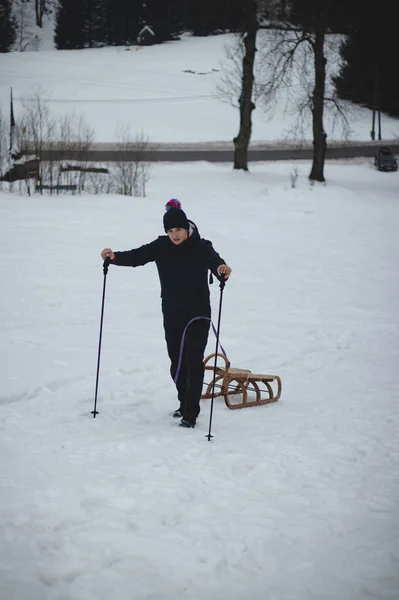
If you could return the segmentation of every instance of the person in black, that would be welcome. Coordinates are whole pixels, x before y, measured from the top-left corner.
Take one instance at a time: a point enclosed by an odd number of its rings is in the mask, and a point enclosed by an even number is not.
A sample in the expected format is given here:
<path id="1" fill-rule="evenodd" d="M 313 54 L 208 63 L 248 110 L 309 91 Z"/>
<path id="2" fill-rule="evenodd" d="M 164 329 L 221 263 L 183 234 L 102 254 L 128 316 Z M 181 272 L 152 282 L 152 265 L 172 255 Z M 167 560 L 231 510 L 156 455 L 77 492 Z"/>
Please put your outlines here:
<path id="1" fill-rule="evenodd" d="M 188 220 L 178 200 L 172 199 L 167 203 L 163 221 L 164 228 L 167 235 L 160 236 L 155 240 L 138 248 L 121 252 L 114 252 L 109 248 L 105 248 L 101 253 L 102 260 L 109 258 L 114 265 L 137 267 L 154 261 L 157 267 L 161 286 L 162 310 L 167 350 L 171 362 L 170 373 L 176 384 L 180 406 L 173 414 L 181 419 L 180 426 L 193 429 L 200 411 L 200 402 L 204 373 L 204 353 L 208 338 L 211 313 L 208 279 L 208 269 L 219 279 L 224 276 L 227 281 L 231 273 L 231 269 L 214 249 L 211 242 L 200 237 L 197 226 L 193 222 Z"/>

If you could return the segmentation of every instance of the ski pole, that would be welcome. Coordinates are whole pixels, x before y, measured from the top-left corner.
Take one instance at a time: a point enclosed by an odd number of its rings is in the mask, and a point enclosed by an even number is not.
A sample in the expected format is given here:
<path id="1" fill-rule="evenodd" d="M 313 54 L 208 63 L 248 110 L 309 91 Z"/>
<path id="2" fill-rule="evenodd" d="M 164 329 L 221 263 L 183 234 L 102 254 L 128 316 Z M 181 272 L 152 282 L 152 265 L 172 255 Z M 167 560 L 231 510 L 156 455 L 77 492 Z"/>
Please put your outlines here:
<path id="1" fill-rule="evenodd" d="M 108 269 L 110 262 L 110 258 L 108 257 L 104 260 L 103 267 L 104 279 L 103 283 L 102 306 L 101 310 L 100 333 L 99 338 L 98 357 L 97 364 L 96 385 L 95 389 L 94 410 L 90 412 L 93 414 L 94 419 L 98 413 L 96 409 L 97 405 L 98 383 L 99 381 L 100 359 L 101 352 L 102 332 L 103 325 L 104 307 L 105 301 L 106 279 Z"/>
<path id="2" fill-rule="evenodd" d="M 214 399 L 215 385 L 217 362 L 217 357 L 218 351 L 220 330 L 221 318 L 223 291 L 226 283 L 224 274 L 222 274 L 220 282 L 220 295 L 219 310 L 217 327 L 216 338 L 215 363 L 214 361 L 213 382 L 211 400 L 210 416 L 209 423 L 209 430 L 207 436 L 209 442 L 212 438 L 211 431 L 212 422 Z"/>

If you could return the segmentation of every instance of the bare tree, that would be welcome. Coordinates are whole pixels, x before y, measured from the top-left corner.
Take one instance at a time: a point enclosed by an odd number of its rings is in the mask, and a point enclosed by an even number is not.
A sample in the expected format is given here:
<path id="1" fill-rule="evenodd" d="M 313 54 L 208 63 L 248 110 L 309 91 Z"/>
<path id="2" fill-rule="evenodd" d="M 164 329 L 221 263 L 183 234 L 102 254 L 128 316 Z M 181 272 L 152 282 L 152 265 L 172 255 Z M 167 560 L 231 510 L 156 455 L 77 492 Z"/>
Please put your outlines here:
<path id="1" fill-rule="evenodd" d="M 324 16 L 324 11 L 316 11 L 314 25 L 314 33 L 311 45 L 314 55 L 315 83 L 313 91 L 311 108 L 313 117 L 312 119 L 313 133 L 313 159 L 312 168 L 308 179 L 322 182 L 325 181 L 324 174 L 324 167 L 326 147 L 326 134 L 323 123 L 324 103 L 326 72 L 326 58 L 324 54 L 324 48 L 326 29 L 326 22 Z"/>
<path id="2" fill-rule="evenodd" d="M 220 100 L 229 104 L 235 108 L 239 108 L 239 99 L 241 94 L 242 84 L 242 67 L 245 50 L 242 34 L 236 34 L 233 39 L 233 43 L 225 45 L 225 60 L 221 62 L 220 77 L 216 85 L 216 91 Z M 256 93 L 256 78 L 254 84 L 254 96 Z"/>
<path id="3" fill-rule="evenodd" d="M 2 177 L 9 165 L 9 160 L 8 137 L 8 124 L 4 116 L 1 106 L 0 107 L 0 177 Z M 2 183 L 0 179 L 0 188 L 1 190 Z"/>
<path id="4" fill-rule="evenodd" d="M 40 27 L 44 26 L 43 25 L 43 17 L 46 10 L 46 0 L 35 0 L 35 9 L 36 25 Z"/>
<path id="5" fill-rule="evenodd" d="M 261 97 L 265 98 L 262 79 L 263 70 L 257 53 L 257 33 L 259 29 L 259 23 L 264 16 L 275 19 L 285 13 L 286 7 L 282 0 L 243 0 L 243 9 L 244 19 L 242 29 L 242 33 L 237 35 L 235 43 L 226 48 L 226 56 L 227 60 L 222 66 L 222 74 L 217 86 L 217 91 L 220 98 L 234 106 L 239 108 L 240 120 L 239 134 L 233 139 L 235 148 L 234 159 L 234 168 L 248 171 L 248 150 L 252 133 L 252 112 L 256 107 L 255 103 Z"/>
<path id="6" fill-rule="evenodd" d="M 16 20 L 16 46 L 18 51 L 23 52 L 27 51 L 29 49 L 37 49 L 38 45 L 38 38 L 34 36 L 31 27 L 31 13 L 30 6 L 27 0 L 14 0 L 13 12 Z"/>
<path id="7" fill-rule="evenodd" d="M 57 193 L 65 187 L 74 188 L 79 192 L 84 191 L 87 171 L 89 167 L 90 155 L 90 151 L 94 138 L 94 133 L 91 127 L 87 126 L 80 115 L 67 113 L 67 114 L 60 116 L 56 123 L 55 139 L 49 141 L 46 145 L 46 156 L 50 167 L 55 173 L 51 176 L 50 185 L 54 185 L 54 188 Z M 73 165 L 67 162 L 72 152 L 75 154 L 76 158 Z"/>
<path id="8" fill-rule="evenodd" d="M 80 192 L 84 191 L 87 181 L 91 192 L 101 193 L 110 191 L 110 180 L 107 168 L 91 164 L 91 151 L 94 139 L 94 130 L 85 123 L 81 115 L 74 113 L 62 115 L 55 117 L 49 108 L 50 100 L 39 86 L 29 98 L 22 98 L 22 114 L 15 132 L 15 147 L 18 152 L 18 161 L 5 173 L 6 181 L 20 181 L 19 187 L 21 192 L 24 185 L 29 194 L 33 179 L 36 179 L 36 189 L 42 193 L 46 189 L 51 194 L 67 190 Z M 0 118 L 0 138 L 4 128 Z M 68 163 L 72 154 L 75 159 Z M 0 143 L 0 159 L 2 149 Z"/>
<path id="9" fill-rule="evenodd" d="M 40 88 L 37 88 L 31 97 L 23 99 L 22 106 L 24 111 L 20 128 L 23 136 L 22 145 L 31 144 L 32 151 L 41 160 L 43 149 L 47 146 L 51 150 L 56 134 L 56 121 L 50 111 L 49 104 L 49 100 Z M 54 175 L 52 154 L 50 151 L 50 160 L 46 163 L 40 160 L 39 187 L 41 187 L 43 180 L 47 175 L 51 185 L 53 183 Z"/>
<path id="10" fill-rule="evenodd" d="M 94 140 L 94 132 L 93 128 L 85 123 L 82 116 L 78 116 L 75 126 L 74 139 L 74 146 L 78 151 L 77 156 L 77 160 L 81 168 L 78 172 L 78 191 L 81 192 L 85 190 L 87 172 L 90 162 L 90 153 Z"/>
<path id="11" fill-rule="evenodd" d="M 311 26 L 302 30 L 295 28 L 270 32 L 269 42 L 263 50 L 263 62 L 265 71 L 264 80 L 264 95 L 270 104 L 270 98 L 278 99 L 280 89 L 290 90 L 288 96 L 289 104 L 297 116 L 296 128 L 300 133 L 306 121 L 306 113 L 311 115 L 313 139 L 313 160 L 309 180 L 325 182 L 324 171 L 325 158 L 327 147 L 327 136 L 324 125 L 325 105 L 329 105 L 335 122 L 339 116 L 342 120 L 343 128 L 347 135 L 349 127 L 342 104 L 340 104 L 334 91 L 326 82 L 326 68 L 327 62 L 326 53 L 329 43 L 327 34 L 328 24 L 322 1 L 314 4 L 314 10 L 309 21 Z M 332 44 L 338 43 L 333 40 Z"/>
<path id="12" fill-rule="evenodd" d="M 129 126 L 119 126 L 116 133 L 118 141 L 117 146 L 121 156 L 119 162 L 115 163 L 117 192 L 121 194 L 131 196 L 145 197 L 146 193 L 146 185 L 149 180 L 151 164 L 146 159 L 146 153 L 149 148 L 149 141 L 142 131 L 133 137 Z"/>
<path id="13" fill-rule="evenodd" d="M 107 194 L 112 193 L 112 180 L 109 173 L 104 170 L 97 172 L 87 172 L 87 187 L 90 191 L 90 193 L 97 194 Z"/>
<path id="14" fill-rule="evenodd" d="M 242 81 L 241 92 L 239 98 L 240 122 L 239 133 L 234 139 L 235 152 L 234 155 L 234 169 L 240 169 L 248 171 L 248 149 L 252 132 L 252 111 L 256 108 L 253 100 L 254 78 L 254 67 L 256 48 L 256 37 L 258 29 L 257 11 L 258 7 L 257 0 L 244 0 L 245 21 L 243 39 L 245 51 L 242 61 Z"/>
<path id="15" fill-rule="evenodd" d="M 57 174 L 57 188 L 63 184 L 68 185 L 75 185 L 75 181 L 73 180 L 74 174 L 70 171 L 63 172 L 63 165 L 69 156 L 69 152 L 75 149 L 75 129 L 72 116 L 69 113 L 61 117 L 58 122 L 58 137 L 59 141 L 58 148 L 58 154 L 59 166 Z"/>

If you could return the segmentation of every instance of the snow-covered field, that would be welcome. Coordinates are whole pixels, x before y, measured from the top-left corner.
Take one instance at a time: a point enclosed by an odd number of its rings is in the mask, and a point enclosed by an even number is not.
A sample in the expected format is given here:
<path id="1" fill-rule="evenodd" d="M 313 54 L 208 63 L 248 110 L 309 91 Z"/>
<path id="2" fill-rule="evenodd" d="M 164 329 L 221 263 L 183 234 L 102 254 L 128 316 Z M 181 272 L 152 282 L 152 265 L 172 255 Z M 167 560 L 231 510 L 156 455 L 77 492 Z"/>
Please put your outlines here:
<path id="1" fill-rule="evenodd" d="M 1 368 L 0 417 L 0 600 L 243 600 L 396 600 L 399 596 L 399 417 L 398 405 L 399 317 L 398 173 L 379 174 L 367 160 L 327 163 L 328 185 L 308 187 L 308 162 L 256 164 L 249 174 L 233 172 L 230 165 L 155 165 L 147 199 L 106 196 L 24 197 L 0 194 L 1 308 L 0 364 Z M 279 403 L 230 412 L 221 399 L 215 399 L 211 443 L 207 439 L 210 403 L 205 401 L 195 430 L 181 430 L 170 415 L 176 405 L 163 336 L 157 275 L 153 264 L 136 270 L 110 267 L 107 282 L 97 419 L 92 419 L 103 279 L 100 251 L 105 246 L 126 250 L 162 234 L 161 221 L 166 200 L 178 196 L 188 214 L 234 270 L 224 291 L 221 342 L 234 366 L 280 375 L 284 386 Z M 210 293 L 216 319 L 220 291 L 215 283 Z M 290 188 L 290 171 L 299 168 L 298 188 Z M 213 352 L 216 340 L 210 336 L 208 351 Z"/>
<path id="2" fill-rule="evenodd" d="M 118 139 L 117 130 L 129 124 L 133 132 L 143 131 L 150 141 L 159 143 L 231 141 L 238 132 L 239 124 L 238 110 L 226 102 L 222 102 L 218 93 L 226 66 L 226 49 L 235 45 L 233 34 L 204 38 L 196 38 L 186 35 L 179 41 L 151 47 L 117 47 L 71 51 L 59 51 L 48 49 L 51 45 L 48 38 L 39 52 L 0 54 L 0 102 L 4 112 L 8 111 L 10 86 L 14 91 L 16 119 L 21 118 L 23 98 L 28 98 L 38 92 L 48 99 L 52 113 L 56 116 L 74 113 L 83 117 L 85 122 L 94 129 L 96 142 L 113 142 Z M 287 95 L 280 95 L 278 102 L 267 115 L 259 101 L 253 115 L 252 143 L 270 141 L 276 144 L 287 138 L 292 140 L 296 119 L 296 115 L 285 113 Z M 350 111 L 351 141 L 370 141 L 371 119 L 370 110 L 357 108 L 356 112 Z M 382 114 L 382 136 L 386 141 L 399 138 L 399 121 Z M 326 113 L 325 126 L 329 142 L 343 139 L 341 128 L 333 128 L 332 118 Z M 330 74 L 336 74 L 338 67 L 337 52 L 329 48 L 327 66 Z M 291 97 L 301 89 L 299 75 L 286 92 Z M 312 140 L 311 124 L 309 120 L 304 129 L 304 140 Z M 260 31 L 259 36 L 259 48 L 263 45 L 268 32 Z"/>
<path id="3" fill-rule="evenodd" d="M 399 594 L 399 442 L 398 375 L 399 353 L 398 275 L 399 173 L 378 173 L 369 160 L 331 161 L 326 162 L 327 186 L 308 186 L 309 162 L 256 163 L 246 175 L 221 164 L 156 164 L 144 199 L 109 196 L 22 196 L 0 193 L 1 308 L 0 331 L 0 600 L 348 600 L 398 600 Z M 54 51 L 48 26 L 39 52 L 0 54 L 0 104 L 7 117 L 10 86 L 13 90 L 17 123 L 22 113 L 22 101 L 40 88 L 54 115 L 75 111 L 94 129 L 96 142 L 114 142 L 117 127 L 130 124 L 133 131 L 142 131 L 154 142 L 170 144 L 230 141 L 238 131 L 238 112 L 216 95 L 230 35 L 198 39 L 186 36 L 179 42 L 148 48 L 111 48 L 64 52 Z M 221 341 L 232 365 L 281 376 L 283 395 L 276 404 L 230 412 L 219 398 L 215 400 L 211 442 L 207 440 L 211 402 L 205 399 L 196 429 L 182 430 L 170 415 L 177 406 L 163 336 L 158 280 L 154 264 L 135 270 L 111 267 L 107 279 L 97 418 L 92 419 L 103 284 L 101 248 L 129 249 L 161 235 L 164 205 L 170 197 L 178 197 L 190 217 L 234 270 L 223 296 Z M 293 122 L 280 103 L 267 119 L 259 104 L 254 114 L 253 143 L 282 144 Z M 371 112 L 359 108 L 352 122 L 352 141 L 370 140 Z M 382 116 L 383 139 L 398 138 L 398 120 Z M 216 320 L 220 291 L 215 282 L 210 291 Z M 296 168 L 300 174 L 295 190 L 289 182 Z M 207 352 L 215 351 L 215 338 L 210 335 Z M 326 128 L 330 142 L 335 138 L 327 117 Z"/>

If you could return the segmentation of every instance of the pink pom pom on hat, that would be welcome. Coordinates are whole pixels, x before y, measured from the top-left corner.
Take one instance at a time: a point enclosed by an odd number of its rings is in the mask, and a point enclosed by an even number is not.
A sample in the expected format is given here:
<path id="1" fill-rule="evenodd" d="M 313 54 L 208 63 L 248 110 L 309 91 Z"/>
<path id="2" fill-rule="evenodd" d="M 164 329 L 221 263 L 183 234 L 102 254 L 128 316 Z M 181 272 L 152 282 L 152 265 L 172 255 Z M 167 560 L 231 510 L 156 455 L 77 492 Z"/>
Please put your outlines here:
<path id="1" fill-rule="evenodd" d="M 165 207 L 166 211 L 163 217 L 163 221 L 165 232 L 173 228 L 181 228 L 189 230 L 189 223 L 186 215 L 184 211 L 182 210 L 180 201 L 174 198 L 168 201 Z"/>

